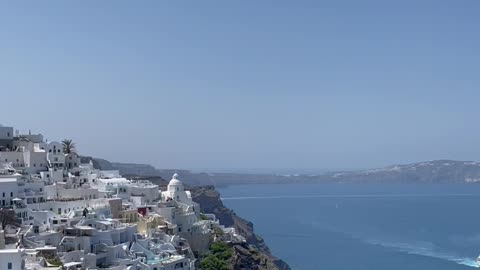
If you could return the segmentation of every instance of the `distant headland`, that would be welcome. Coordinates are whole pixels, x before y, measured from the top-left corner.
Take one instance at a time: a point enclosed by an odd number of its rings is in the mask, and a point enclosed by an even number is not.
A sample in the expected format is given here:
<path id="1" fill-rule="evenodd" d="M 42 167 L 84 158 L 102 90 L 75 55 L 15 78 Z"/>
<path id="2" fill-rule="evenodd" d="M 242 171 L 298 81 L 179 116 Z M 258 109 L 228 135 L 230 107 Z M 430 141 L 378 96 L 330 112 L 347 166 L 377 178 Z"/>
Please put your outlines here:
<path id="1" fill-rule="evenodd" d="M 175 172 L 180 172 L 187 184 L 195 186 L 208 185 L 221 186 L 235 184 L 261 184 L 284 183 L 318 183 L 327 182 L 350 183 L 361 183 L 365 182 L 380 183 L 473 183 L 480 182 L 480 163 L 472 161 L 437 160 L 389 166 L 380 168 L 360 170 L 336 171 L 314 174 L 302 174 L 248 173 L 224 173 L 220 172 L 216 173 L 201 173 L 178 169 L 158 169 L 151 165 L 145 164 L 126 163 L 110 162 L 104 159 L 88 157 L 82 157 L 85 161 L 92 160 L 93 164 L 99 168 L 104 169 L 113 169 L 118 170 L 125 175 L 158 176 L 165 178 L 171 175 Z"/>

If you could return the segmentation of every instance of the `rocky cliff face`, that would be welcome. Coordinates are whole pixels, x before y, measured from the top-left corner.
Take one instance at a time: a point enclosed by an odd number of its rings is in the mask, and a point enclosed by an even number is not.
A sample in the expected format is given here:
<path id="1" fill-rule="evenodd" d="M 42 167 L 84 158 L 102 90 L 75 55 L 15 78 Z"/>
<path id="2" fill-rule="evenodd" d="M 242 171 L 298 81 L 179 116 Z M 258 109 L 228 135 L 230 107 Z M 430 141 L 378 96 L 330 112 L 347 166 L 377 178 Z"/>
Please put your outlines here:
<path id="1" fill-rule="evenodd" d="M 233 248 L 233 255 L 230 260 L 230 264 L 231 269 L 236 270 L 265 270 L 286 269 L 290 268 L 280 268 L 279 265 L 276 265 L 274 260 L 272 260 L 270 256 L 264 252 L 262 252 L 248 244 L 243 245 L 235 245 Z"/>
<path id="2" fill-rule="evenodd" d="M 249 247 L 236 246 L 235 249 L 234 269 L 270 269 L 289 270 L 290 268 L 287 263 L 273 256 L 262 238 L 254 233 L 253 224 L 250 222 L 236 215 L 234 211 L 225 207 L 220 199 L 220 195 L 213 186 L 207 186 L 205 187 L 193 187 L 191 188 L 193 200 L 199 203 L 201 207 L 201 211 L 205 213 L 213 213 L 220 220 L 221 224 L 230 227 L 234 227 L 238 233 L 246 238 L 249 245 Z"/>

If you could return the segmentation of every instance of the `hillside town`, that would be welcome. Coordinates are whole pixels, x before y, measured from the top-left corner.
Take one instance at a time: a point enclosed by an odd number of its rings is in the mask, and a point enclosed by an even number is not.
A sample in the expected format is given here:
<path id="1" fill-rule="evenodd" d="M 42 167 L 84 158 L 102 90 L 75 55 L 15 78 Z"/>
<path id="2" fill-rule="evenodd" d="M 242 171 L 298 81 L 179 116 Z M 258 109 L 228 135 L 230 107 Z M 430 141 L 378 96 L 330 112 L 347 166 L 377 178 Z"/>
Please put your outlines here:
<path id="1" fill-rule="evenodd" d="M 213 214 L 201 213 L 199 204 L 193 201 L 190 191 L 186 190 L 178 174 L 174 174 L 165 191 L 149 180 L 129 180 L 113 170 L 105 171 L 93 167 L 93 162 L 83 163 L 71 140 L 49 142 L 40 134 L 22 134 L 12 127 L 0 126 L 0 218 L 2 225 L 0 229 L 0 269 L 17 270 L 63 269 L 158 270 L 194 270 L 198 264 L 196 255 L 208 252 L 211 242 L 218 241 L 240 243 L 246 240 L 232 229 L 222 226 Z"/>

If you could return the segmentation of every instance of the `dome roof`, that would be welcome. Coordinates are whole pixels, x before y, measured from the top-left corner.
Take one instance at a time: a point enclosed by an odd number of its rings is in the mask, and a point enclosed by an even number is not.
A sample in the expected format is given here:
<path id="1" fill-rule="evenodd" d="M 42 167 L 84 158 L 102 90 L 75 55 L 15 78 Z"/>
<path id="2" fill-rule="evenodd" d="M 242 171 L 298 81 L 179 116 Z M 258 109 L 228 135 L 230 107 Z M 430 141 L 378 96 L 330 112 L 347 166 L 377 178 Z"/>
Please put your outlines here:
<path id="1" fill-rule="evenodd" d="M 177 186 L 182 185 L 183 187 L 183 183 L 179 180 L 177 179 L 178 175 L 176 172 L 172 177 L 172 178 L 169 183 L 169 187 L 170 185 L 173 186 Z"/>

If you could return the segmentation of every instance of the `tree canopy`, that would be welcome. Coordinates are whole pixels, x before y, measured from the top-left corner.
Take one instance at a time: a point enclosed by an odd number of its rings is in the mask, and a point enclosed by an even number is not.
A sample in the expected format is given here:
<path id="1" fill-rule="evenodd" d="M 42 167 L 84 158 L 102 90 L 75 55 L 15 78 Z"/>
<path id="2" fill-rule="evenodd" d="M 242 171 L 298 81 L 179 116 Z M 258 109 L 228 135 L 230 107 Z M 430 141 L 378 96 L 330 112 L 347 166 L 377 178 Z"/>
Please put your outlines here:
<path id="1" fill-rule="evenodd" d="M 13 225 L 17 226 L 19 225 L 14 211 L 10 209 L 0 209 L 0 217 L 1 229 L 3 230 L 5 229 L 7 225 Z"/>
<path id="2" fill-rule="evenodd" d="M 62 141 L 62 142 L 64 153 L 68 154 L 74 151 L 75 149 L 75 143 L 70 139 L 66 139 Z"/>

